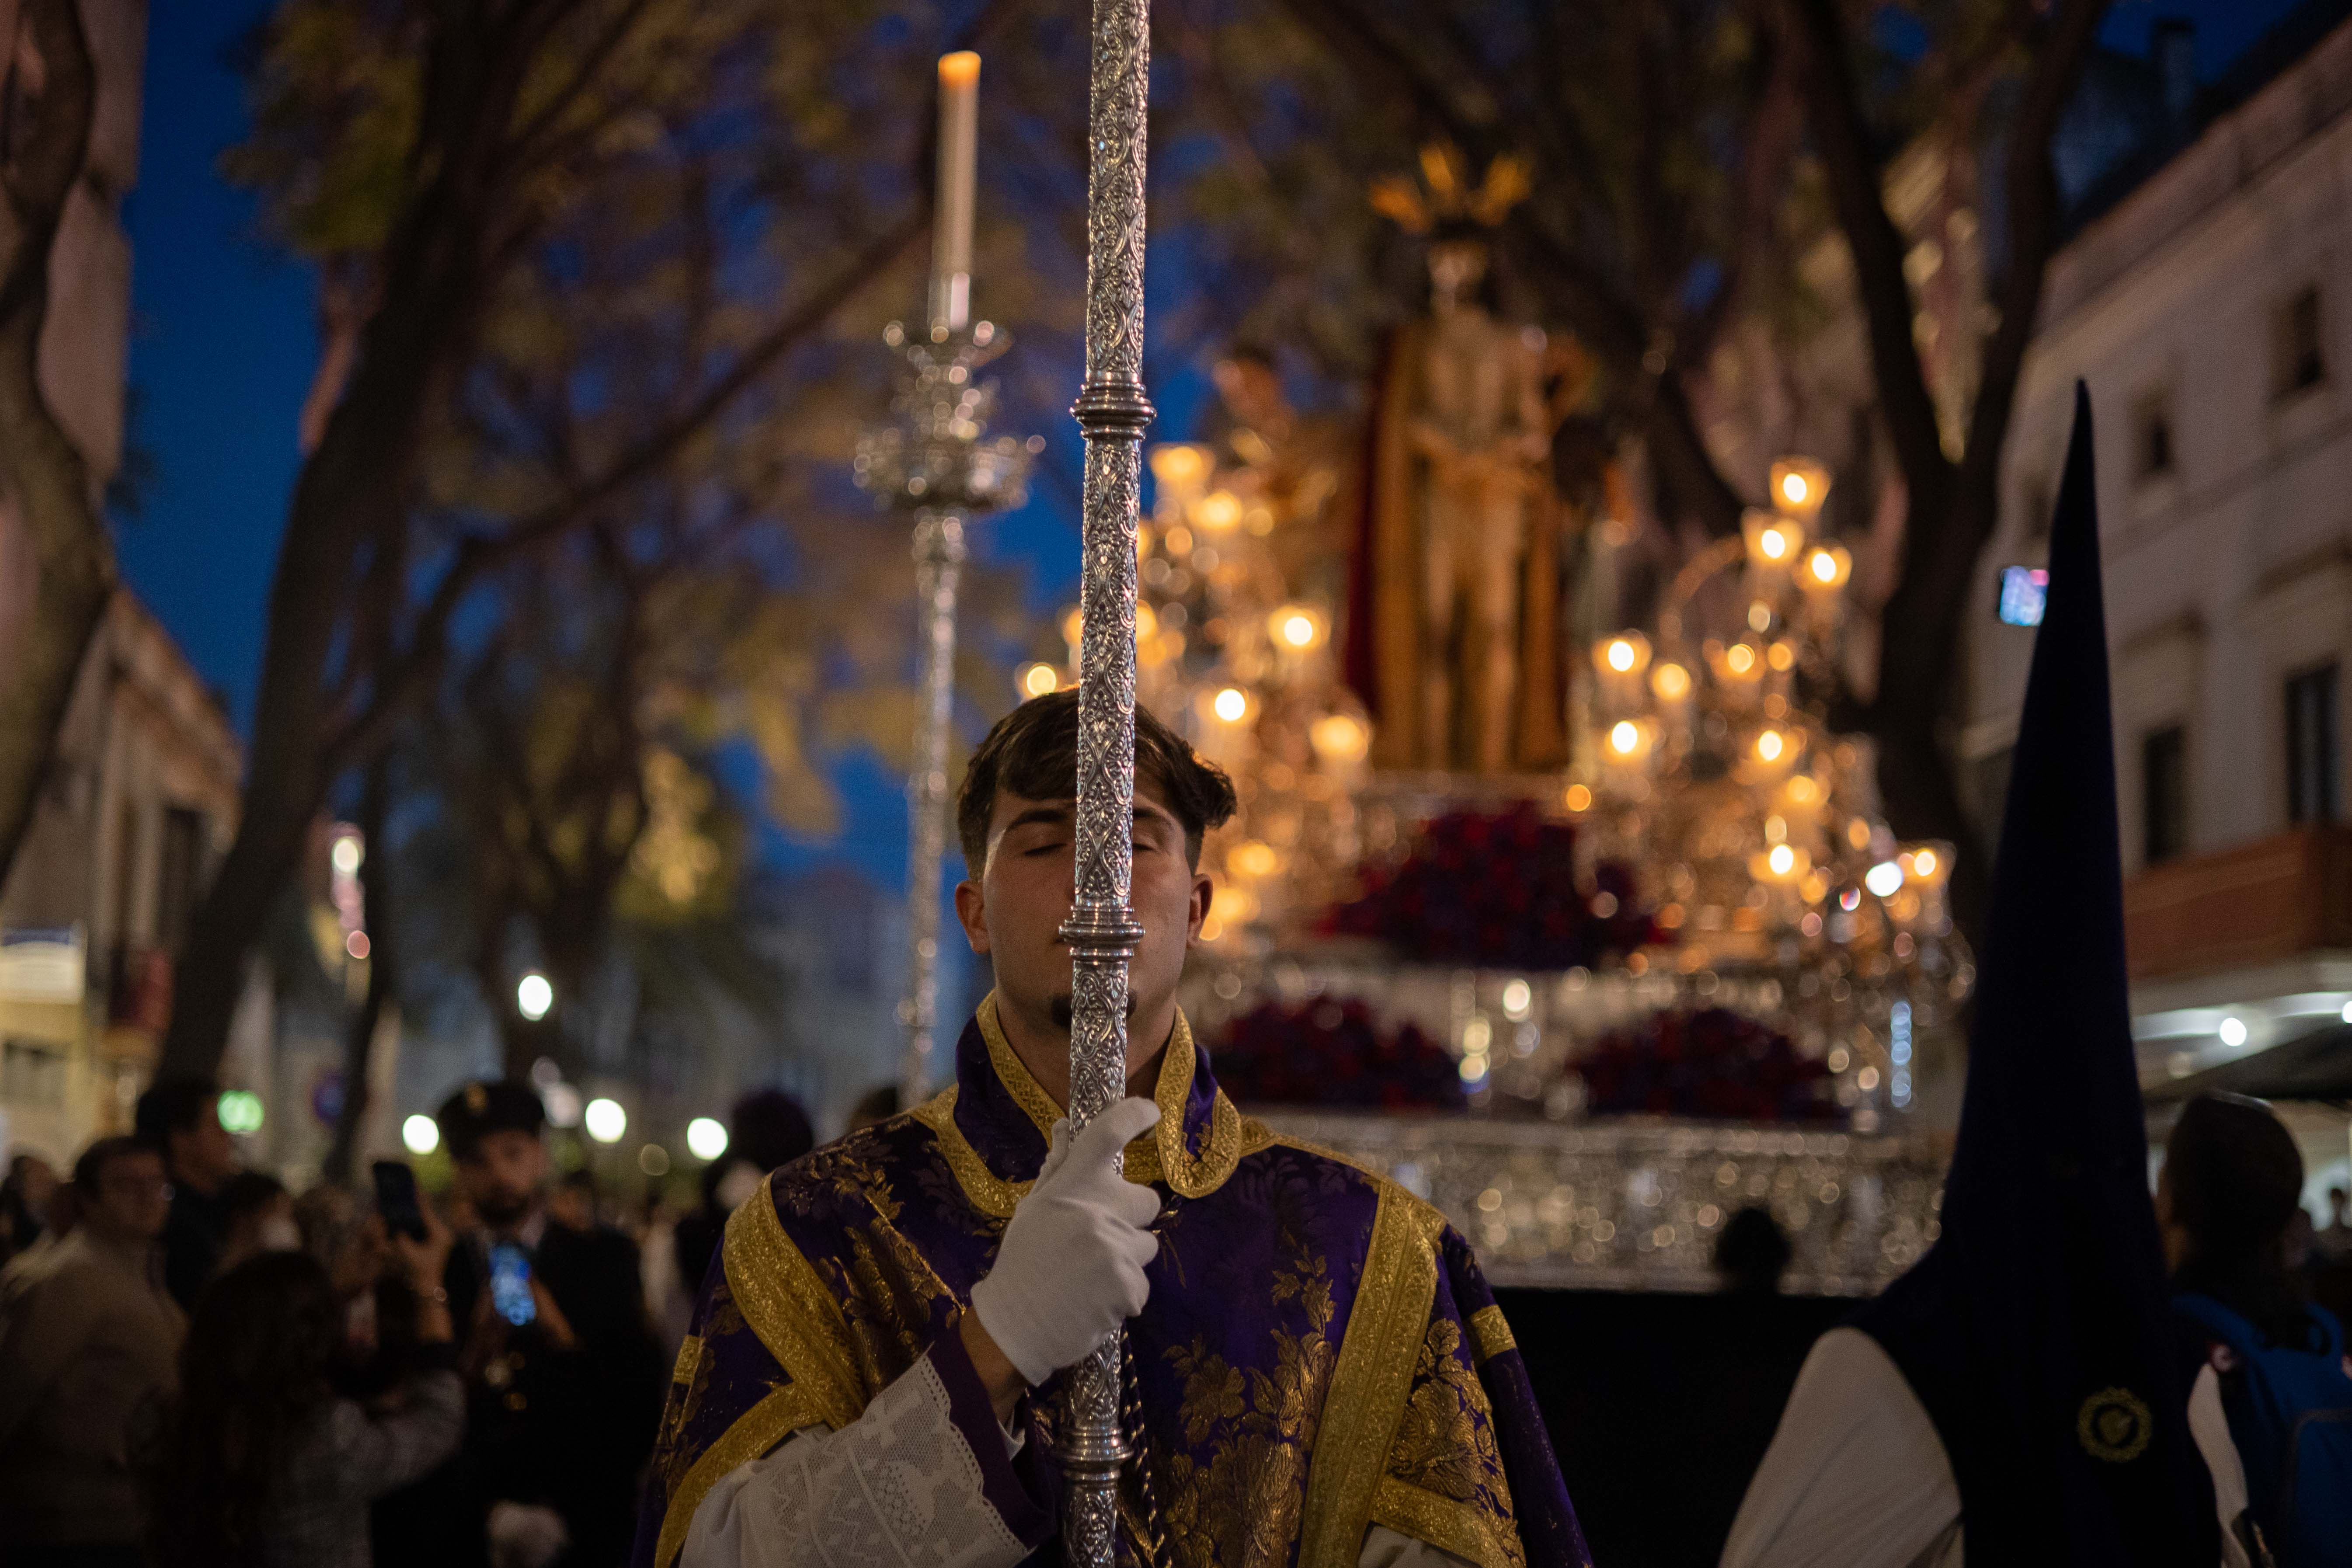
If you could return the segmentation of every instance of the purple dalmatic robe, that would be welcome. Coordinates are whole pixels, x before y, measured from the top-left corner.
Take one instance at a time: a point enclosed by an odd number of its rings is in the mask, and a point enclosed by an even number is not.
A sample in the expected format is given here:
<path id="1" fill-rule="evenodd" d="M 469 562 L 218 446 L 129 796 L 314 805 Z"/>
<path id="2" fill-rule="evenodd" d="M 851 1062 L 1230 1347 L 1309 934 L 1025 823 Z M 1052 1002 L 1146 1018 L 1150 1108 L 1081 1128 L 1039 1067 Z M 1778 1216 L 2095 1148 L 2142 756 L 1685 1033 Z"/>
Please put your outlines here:
<path id="1" fill-rule="evenodd" d="M 1237 1114 L 1180 1016 L 1158 1072 L 1159 1127 L 1127 1149 L 1125 1173 L 1164 1196 L 1149 1305 L 1129 1326 L 1131 1437 L 1142 1452 L 1122 1494 L 1122 1559 L 1141 1568 L 1356 1568 L 1367 1528 L 1380 1523 L 1486 1568 L 1566 1568 L 1590 1562 L 1512 1335 L 1467 1244 L 1433 1207 L 1393 1184 Z M 956 1085 L 914 1110 L 828 1145 L 782 1169 L 735 1214 L 674 1374 L 640 1524 L 637 1568 L 672 1568 L 697 1507 L 719 1478 L 804 1428 L 845 1426 L 945 1336 L 992 1263 L 1007 1218 L 1040 1168 L 1058 1110 L 1004 1041 L 991 997 L 959 1040 Z M 1029 1431 L 1019 1468 L 1044 1521 L 1054 1517 L 1053 1398 L 1024 1401 Z M 1035 1560 L 1058 1560 L 1057 1544 L 1042 1539 Z"/>

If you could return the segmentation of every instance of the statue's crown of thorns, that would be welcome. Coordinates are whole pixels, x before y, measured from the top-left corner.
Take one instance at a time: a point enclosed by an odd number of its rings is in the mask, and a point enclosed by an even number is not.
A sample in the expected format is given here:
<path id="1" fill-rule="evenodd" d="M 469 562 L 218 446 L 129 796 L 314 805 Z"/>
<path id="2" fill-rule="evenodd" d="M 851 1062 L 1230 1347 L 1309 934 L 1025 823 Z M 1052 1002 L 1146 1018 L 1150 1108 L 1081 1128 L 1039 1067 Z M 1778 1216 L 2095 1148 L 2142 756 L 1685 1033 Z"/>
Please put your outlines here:
<path id="1" fill-rule="evenodd" d="M 1526 198 L 1533 189 L 1525 162 L 1507 153 L 1491 160 L 1483 182 L 1473 187 L 1464 154 L 1451 143 L 1440 142 L 1424 146 L 1420 153 L 1421 179 L 1403 174 L 1385 176 L 1373 182 L 1369 195 L 1372 206 L 1412 235 L 1426 235 L 1443 225 L 1469 221 L 1488 228 L 1498 226 L 1511 207 Z"/>

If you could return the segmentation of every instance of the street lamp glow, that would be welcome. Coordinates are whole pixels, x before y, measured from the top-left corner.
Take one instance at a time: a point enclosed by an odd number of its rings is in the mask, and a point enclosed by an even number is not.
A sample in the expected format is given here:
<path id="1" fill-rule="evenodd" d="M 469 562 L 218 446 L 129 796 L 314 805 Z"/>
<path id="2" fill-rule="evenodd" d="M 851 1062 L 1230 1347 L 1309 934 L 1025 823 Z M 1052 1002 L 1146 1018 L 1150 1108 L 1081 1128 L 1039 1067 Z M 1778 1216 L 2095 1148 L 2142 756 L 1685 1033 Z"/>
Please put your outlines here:
<path id="1" fill-rule="evenodd" d="M 1247 708 L 1246 695 L 1237 688 L 1228 687 L 1218 691 L 1213 700 L 1213 710 L 1218 718 L 1226 722 L 1238 722 L 1244 717 Z"/>
<path id="2" fill-rule="evenodd" d="M 1632 721 L 1620 721 L 1611 729 L 1609 742 L 1612 751 L 1622 756 L 1631 756 L 1639 748 L 1640 733 L 1638 727 Z"/>
<path id="3" fill-rule="evenodd" d="M 532 972 L 522 976 L 517 985 L 516 998 L 518 1010 L 526 1020 L 536 1022 L 545 1017 L 551 1008 L 554 994 L 551 984 L 544 975 Z"/>
<path id="4" fill-rule="evenodd" d="M 1691 688 L 1691 678 L 1687 669 L 1680 664 L 1669 662 L 1660 665 L 1651 677 L 1653 690 L 1661 700 L 1668 703 L 1678 702 L 1688 695 Z"/>
<path id="5" fill-rule="evenodd" d="M 439 1145 L 440 1136 L 437 1125 L 432 1117 L 421 1113 L 409 1116 L 404 1121 L 401 1133 L 403 1144 L 412 1154 L 422 1156 L 433 1152 Z"/>
<path id="6" fill-rule="evenodd" d="M 2247 1027 L 2243 1021 L 2232 1015 L 2222 1017 L 2218 1031 L 2219 1037 L 2223 1045 L 2233 1049 L 2243 1046 L 2248 1037 Z"/>
<path id="7" fill-rule="evenodd" d="M 691 1120 L 687 1131 L 688 1148 L 695 1158 L 707 1163 L 716 1160 L 725 1153 L 729 1144 L 727 1130 L 720 1122 L 712 1118 L 703 1117 Z"/>
<path id="8" fill-rule="evenodd" d="M 334 870 L 346 877 L 356 875 L 363 860 L 362 846 L 359 837 L 353 835 L 347 835 L 335 840 L 331 852 L 331 861 Z"/>
<path id="9" fill-rule="evenodd" d="M 617 1142 L 626 1131 L 627 1118 L 624 1108 L 617 1102 L 608 1098 L 598 1098 L 588 1102 L 583 1112 L 583 1123 L 590 1137 L 599 1142 L 608 1144 Z"/>

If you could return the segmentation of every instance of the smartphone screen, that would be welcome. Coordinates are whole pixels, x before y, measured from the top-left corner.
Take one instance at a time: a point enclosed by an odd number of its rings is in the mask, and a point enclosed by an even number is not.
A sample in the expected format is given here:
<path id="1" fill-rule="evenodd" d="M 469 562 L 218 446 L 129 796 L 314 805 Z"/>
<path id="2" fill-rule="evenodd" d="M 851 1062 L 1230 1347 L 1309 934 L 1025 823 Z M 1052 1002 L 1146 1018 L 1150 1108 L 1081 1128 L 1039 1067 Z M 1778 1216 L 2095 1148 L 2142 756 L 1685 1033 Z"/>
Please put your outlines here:
<path id="1" fill-rule="evenodd" d="M 2048 582 L 2047 569 L 2009 564 L 2001 569 L 1996 612 L 2000 622 L 2016 626 L 2032 627 L 2040 626 L 2046 600 Z"/>
<path id="2" fill-rule="evenodd" d="M 427 1234 L 414 1172 L 405 1163 L 390 1161 L 376 1161 L 372 1167 L 377 1210 L 389 1232 L 423 1242 Z"/>
<path id="3" fill-rule="evenodd" d="M 493 1310 L 510 1325 L 522 1326 L 535 1321 L 536 1310 L 530 1286 L 530 1265 L 522 1248 L 511 1243 L 500 1243 L 488 1249 Z"/>

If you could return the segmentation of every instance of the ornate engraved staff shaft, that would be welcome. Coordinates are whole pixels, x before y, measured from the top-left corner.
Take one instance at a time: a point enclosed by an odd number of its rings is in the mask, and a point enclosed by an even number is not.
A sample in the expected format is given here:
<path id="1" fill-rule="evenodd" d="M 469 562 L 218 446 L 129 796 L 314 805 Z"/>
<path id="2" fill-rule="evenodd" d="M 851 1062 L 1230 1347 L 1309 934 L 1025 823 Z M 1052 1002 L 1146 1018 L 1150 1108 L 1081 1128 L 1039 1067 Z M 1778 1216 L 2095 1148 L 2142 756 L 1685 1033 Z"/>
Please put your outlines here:
<path id="1" fill-rule="evenodd" d="M 1143 932 L 1129 906 L 1134 759 L 1135 630 L 1141 436 L 1153 414 L 1141 383 L 1149 0 L 1093 0 L 1086 379 L 1074 410 L 1085 439 L 1075 907 L 1062 931 L 1074 963 L 1069 1108 L 1073 1132 L 1120 1099 L 1126 1083 L 1128 963 Z M 1114 1568 L 1118 1479 L 1127 1451 L 1119 1426 L 1120 1333 L 1066 1373 L 1058 1453 L 1066 1482 L 1062 1540 L 1070 1568 Z"/>

